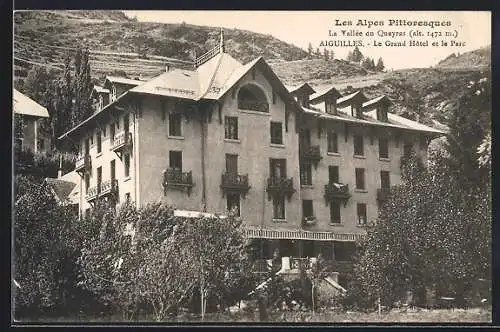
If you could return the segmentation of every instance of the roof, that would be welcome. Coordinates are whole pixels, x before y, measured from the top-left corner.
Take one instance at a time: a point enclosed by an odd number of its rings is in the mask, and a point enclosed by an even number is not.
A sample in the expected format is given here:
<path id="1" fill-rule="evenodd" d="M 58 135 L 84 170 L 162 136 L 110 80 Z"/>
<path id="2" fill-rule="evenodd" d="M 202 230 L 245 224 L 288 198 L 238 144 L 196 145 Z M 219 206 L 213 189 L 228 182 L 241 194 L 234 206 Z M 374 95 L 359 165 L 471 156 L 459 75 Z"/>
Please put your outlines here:
<path id="1" fill-rule="evenodd" d="M 336 99 L 342 96 L 340 92 L 334 87 L 331 87 L 321 92 L 317 92 L 311 96 L 311 98 L 310 103 L 315 104 L 319 103 L 324 101 L 327 97 L 332 96 Z"/>
<path id="2" fill-rule="evenodd" d="M 121 77 L 113 76 L 106 76 L 106 80 L 107 80 L 113 83 L 118 83 L 123 84 L 132 85 L 136 86 L 141 84 L 145 82 L 145 81 L 138 80 Z"/>
<path id="3" fill-rule="evenodd" d="M 292 95 L 296 95 L 302 93 L 302 92 L 308 95 L 310 95 L 316 92 L 307 82 L 300 85 L 293 87 L 288 87 L 287 89 Z"/>
<path id="4" fill-rule="evenodd" d="M 369 99 L 360 91 L 362 90 L 358 90 L 350 94 L 337 99 L 337 104 L 340 108 L 342 104 L 345 104 L 354 99 L 359 99 L 363 102 Z"/>
<path id="5" fill-rule="evenodd" d="M 385 122 L 377 120 L 375 110 L 363 113 L 363 118 L 361 119 L 340 111 L 336 115 L 327 113 L 323 111 L 314 110 L 309 108 L 302 107 L 303 112 L 321 119 L 330 120 L 334 120 L 344 122 L 384 127 L 395 128 L 424 132 L 435 135 L 444 135 L 446 132 L 425 125 L 388 112 L 388 122 Z"/>
<path id="6" fill-rule="evenodd" d="M 162 96 L 186 99 L 196 101 L 203 99 L 217 100 L 221 98 L 249 72 L 252 68 L 257 67 L 268 79 L 277 93 L 282 97 L 285 102 L 289 102 L 293 105 L 297 105 L 281 81 L 262 57 L 260 57 L 244 65 L 239 62 L 226 53 L 220 53 L 201 65 L 195 70 L 186 70 L 174 69 L 164 73 L 125 92 L 114 101 L 58 138 L 61 139 L 78 130 L 95 118 L 100 116 L 105 112 L 131 94 L 145 94 Z"/>
<path id="7" fill-rule="evenodd" d="M 96 85 L 95 84 L 93 89 L 98 93 L 110 93 L 109 89 L 107 89 L 103 87 Z"/>
<path id="8" fill-rule="evenodd" d="M 30 98 L 17 90 L 13 88 L 13 109 L 14 113 L 19 114 L 32 116 L 39 117 L 50 117 L 47 109 Z"/>
<path id="9" fill-rule="evenodd" d="M 45 180 L 51 189 L 58 203 L 62 205 L 67 205 L 78 204 L 79 193 L 78 192 L 78 187 L 79 175 L 74 171 L 64 175 L 60 178 L 56 179 L 52 178 L 46 178 Z"/>
<path id="10" fill-rule="evenodd" d="M 368 108 L 377 106 L 379 104 L 391 105 L 392 103 L 388 97 L 384 95 L 379 97 L 378 97 L 365 102 L 362 105 L 363 108 Z"/>

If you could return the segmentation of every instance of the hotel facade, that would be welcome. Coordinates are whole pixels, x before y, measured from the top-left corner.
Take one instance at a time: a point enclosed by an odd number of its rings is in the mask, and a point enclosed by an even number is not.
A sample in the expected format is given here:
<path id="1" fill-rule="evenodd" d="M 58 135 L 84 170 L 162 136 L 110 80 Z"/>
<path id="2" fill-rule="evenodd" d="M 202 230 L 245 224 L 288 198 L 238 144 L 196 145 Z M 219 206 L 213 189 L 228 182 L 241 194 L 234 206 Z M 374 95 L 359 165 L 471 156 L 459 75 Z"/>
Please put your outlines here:
<path id="1" fill-rule="evenodd" d="M 99 199 L 118 204 L 128 200 L 139 206 L 152 202 L 162 201 L 188 214 L 194 211 L 223 215 L 232 209 L 241 216 L 250 238 L 254 238 L 260 249 L 260 258 L 269 259 L 277 247 L 282 256 L 299 258 L 316 257 L 319 252 L 340 271 L 354 250 L 354 241 L 365 232 L 365 224 L 376 219 L 379 207 L 385 200 L 390 187 L 399 183 L 401 158 L 413 150 L 425 160 L 429 141 L 445 133 L 389 112 L 391 101 L 384 95 L 369 101 L 359 89 L 342 96 L 334 87 L 318 93 L 308 83 L 296 88 L 286 88 L 262 57 L 243 65 L 225 52 L 222 33 L 220 44 L 194 61 L 192 70 L 171 69 L 146 82 L 108 78 L 105 87 L 96 87 L 97 109 L 93 115 L 59 138 L 76 144 L 80 153 L 75 170 L 80 175 L 79 192 L 79 211 L 84 215 Z"/>

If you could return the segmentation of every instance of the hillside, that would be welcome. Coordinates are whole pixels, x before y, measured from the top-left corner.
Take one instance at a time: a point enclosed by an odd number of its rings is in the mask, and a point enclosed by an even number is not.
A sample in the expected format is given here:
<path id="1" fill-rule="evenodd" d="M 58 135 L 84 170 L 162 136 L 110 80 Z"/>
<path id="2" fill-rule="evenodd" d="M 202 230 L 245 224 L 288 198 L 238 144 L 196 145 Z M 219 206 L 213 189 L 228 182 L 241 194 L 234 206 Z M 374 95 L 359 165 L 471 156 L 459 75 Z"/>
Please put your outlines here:
<path id="1" fill-rule="evenodd" d="M 112 11 L 27 11 L 14 13 L 14 46 L 16 61 L 16 73 L 21 76 L 26 73 L 23 69 L 30 66 L 27 61 L 48 63 L 60 69 L 68 49 L 83 46 L 100 53 L 92 52 L 91 64 L 96 75 L 112 73 L 117 70 L 123 70 L 129 75 L 137 75 L 141 73 L 146 76 L 152 76 L 164 70 L 165 64 L 171 58 L 187 61 L 192 60 L 193 52 L 200 55 L 216 45 L 220 38 L 220 29 L 186 24 L 169 24 L 146 22 L 138 22 L 127 17 L 122 12 Z M 240 61 L 247 62 L 261 55 L 267 60 L 282 60 L 287 61 L 303 59 L 308 54 L 304 50 L 270 36 L 237 29 L 224 29 L 226 51 Z M 111 57 L 108 52 L 114 53 Z"/>
<path id="2" fill-rule="evenodd" d="M 480 67 L 487 68 L 491 66 L 491 46 L 490 46 L 460 54 L 453 53 L 444 59 L 439 62 L 436 67 L 441 68 L 467 68 Z"/>

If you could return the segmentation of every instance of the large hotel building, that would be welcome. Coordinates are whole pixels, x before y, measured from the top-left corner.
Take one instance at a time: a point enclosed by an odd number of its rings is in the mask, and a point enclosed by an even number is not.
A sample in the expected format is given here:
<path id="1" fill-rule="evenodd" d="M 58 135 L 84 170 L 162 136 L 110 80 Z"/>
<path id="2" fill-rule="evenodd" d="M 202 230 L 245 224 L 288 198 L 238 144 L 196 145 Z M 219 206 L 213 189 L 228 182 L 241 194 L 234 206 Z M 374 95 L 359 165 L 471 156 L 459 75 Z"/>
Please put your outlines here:
<path id="1" fill-rule="evenodd" d="M 78 146 L 80 154 L 75 170 L 80 176 L 78 187 L 80 213 L 86 213 L 98 199 L 118 204 L 129 200 L 140 206 L 149 202 L 162 201 L 188 214 L 194 211 L 222 215 L 233 209 L 241 216 L 250 237 L 260 244 L 262 258 L 270 258 L 277 247 L 283 257 L 314 257 L 320 252 L 329 261 L 339 263 L 337 270 L 342 270 L 342 262 L 348 261 L 357 237 L 363 234 L 365 225 L 376 218 L 380 204 L 386 199 L 389 187 L 399 184 L 401 158 L 413 150 L 425 160 L 429 141 L 444 132 L 390 113 L 391 100 L 384 96 L 368 100 L 359 89 L 342 96 L 334 87 L 318 93 L 307 83 L 292 89 L 287 89 L 262 57 L 243 65 L 224 51 L 223 34 L 218 46 L 195 60 L 191 70 L 171 69 L 146 82 L 108 76 L 104 86 L 93 89 L 98 110 L 93 115 L 59 138 Z"/>

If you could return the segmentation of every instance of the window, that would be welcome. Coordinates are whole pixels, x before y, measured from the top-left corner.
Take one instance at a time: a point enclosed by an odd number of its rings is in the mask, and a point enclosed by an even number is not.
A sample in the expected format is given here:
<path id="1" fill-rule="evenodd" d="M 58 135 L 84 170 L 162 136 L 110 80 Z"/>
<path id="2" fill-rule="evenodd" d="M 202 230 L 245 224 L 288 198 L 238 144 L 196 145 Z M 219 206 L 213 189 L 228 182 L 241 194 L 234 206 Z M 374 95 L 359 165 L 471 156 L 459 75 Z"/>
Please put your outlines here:
<path id="1" fill-rule="evenodd" d="M 102 182 L 102 167 L 98 167 L 97 170 L 97 192 L 100 193 L 101 186 Z"/>
<path id="2" fill-rule="evenodd" d="M 107 125 L 104 125 L 102 129 L 103 138 L 104 137 L 106 137 L 106 129 Z"/>
<path id="3" fill-rule="evenodd" d="M 266 97 L 264 92 L 257 86 L 253 84 L 249 84 L 240 88 L 238 92 L 238 108 L 242 110 L 251 110 L 261 112 L 269 112 L 269 105 Z"/>
<path id="4" fill-rule="evenodd" d="M 305 163 L 301 164 L 300 165 L 300 177 L 301 185 L 312 185 L 312 171 L 311 164 Z"/>
<path id="5" fill-rule="evenodd" d="M 102 151 L 102 146 L 101 133 L 99 130 L 96 134 L 97 146 L 97 153 L 101 153 Z"/>
<path id="6" fill-rule="evenodd" d="M 91 217 L 90 216 L 90 208 L 86 208 L 84 213 L 84 217 L 87 218 Z"/>
<path id="7" fill-rule="evenodd" d="M 303 218 L 309 217 L 313 217 L 314 216 L 313 207 L 313 201 L 311 200 L 303 200 L 302 203 Z"/>
<path id="8" fill-rule="evenodd" d="M 329 183 L 331 184 L 335 183 L 339 183 L 339 167 L 337 166 L 329 166 Z"/>
<path id="9" fill-rule="evenodd" d="M 382 188 L 386 189 L 390 188 L 390 175 L 389 171 L 380 171 L 381 187 Z"/>
<path id="10" fill-rule="evenodd" d="M 110 139 L 113 141 L 115 137 L 115 127 L 116 127 L 115 123 L 111 123 L 110 128 Z"/>
<path id="11" fill-rule="evenodd" d="M 232 154 L 226 154 L 226 173 L 231 174 L 237 174 L 238 172 L 238 155 Z"/>
<path id="12" fill-rule="evenodd" d="M 366 225 L 367 221 L 366 212 L 366 204 L 364 203 L 359 203 L 358 202 L 357 207 L 358 225 Z"/>
<path id="13" fill-rule="evenodd" d="M 116 100 L 116 96 L 117 92 L 116 91 L 116 87 L 113 85 L 112 87 L 111 100 L 112 101 Z"/>
<path id="14" fill-rule="evenodd" d="M 90 140 L 90 145 L 93 145 L 94 144 L 93 133 L 92 133 L 89 138 Z"/>
<path id="15" fill-rule="evenodd" d="M 338 144 L 337 135 L 335 132 L 329 131 L 327 134 L 327 152 L 334 153 L 338 153 Z"/>
<path id="16" fill-rule="evenodd" d="M 380 139 L 379 140 L 379 158 L 389 158 L 388 141 L 387 139 L 382 138 Z"/>
<path id="17" fill-rule="evenodd" d="M 181 129 L 181 114 L 179 113 L 170 113 L 169 116 L 169 136 L 175 136 L 179 137 L 182 136 Z"/>
<path id="18" fill-rule="evenodd" d="M 225 138 L 228 139 L 232 139 L 237 140 L 238 138 L 238 118 L 236 117 L 230 117 L 226 116 L 225 119 Z"/>
<path id="19" fill-rule="evenodd" d="M 355 169 L 356 183 L 356 189 L 360 189 L 364 190 L 365 188 L 365 169 L 361 168 L 357 168 Z"/>
<path id="20" fill-rule="evenodd" d="M 129 132 L 129 114 L 126 114 L 124 117 L 124 132 L 127 133 Z"/>
<path id="21" fill-rule="evenodd" d="M 283 197 L 275 197 L 277 198 L 273 199 L 273 218 L 276 219 L 285 219 L 285 201 Z"/>
<path id="22" fill-rule="evenodd" d="M 271 138 L 271 143 L 274 144 L 283 144 L 282 125 L 282 123 L 280 122 L 271 122 L 270 130 Z"/>
<path id="23" fill-rule="evenodd" d="M 376 115 L 377 113 L 377 118 L 379 121 L 388 122 L 387 111 L 387 109 L 385 108 L 377 108 Z"/>
<path id="24" fill-rule="evenodd" d="M 90 146 L 89 139 L 88 137 L 85 141 L 84 146 L 84 154 L 87 155 L 89 154 Z"/>
<path id="25" fill-rule="evenodd" d="M 181 171 L 182 169 L 182 151 L 169 151 L 169 166 L 172 170 L 173 169 Z"/>
<path id="26" fill-rule="evenodd" d="M 130 193 L 126 193 L 125 196 L 125 200 L 128 204 L 130 201 Z"/>
<path id="27" fill-rule="evenodd" d="M 17 152 L 18 152 L 22 151 L 23 145 L 23 138 L 16 138 L 15 141 L 15 147 Z"/>
<path id="28" fill-rule="evenodd" d="M 110 163 L 110 178 L 112 181 L 116 179 L 115 162 L 115 160 L 112 160 Z"/>
<path id="29" fill-rule="evenodd" d="M 130 155 L 129 153 L 125 153 L 124 156 L 124 175 L 125 177 L 129 177 L 130 175 Z"/>
<path id="30" fill-rule="evenodd" d="M 365 155 L 364 154 L 363 139 L 363 137 L 358 135 L 356 136 L 354 136 L 354 155 L 361 156 Z"/>
<path id="31" fill-rule="evenodd" d="M 237 216 L 240 216 L 240 195 L 238 194 L 228 194 L 227 197 L 227 210 L 231 212 L 234 210 Z"/>
<path id="32" fill-rule="evenodd" d="M 333 201 L 331 202 L 330 203 L 330 223 L 333 224 L 340 224 L 341 222 L 340 205 L 338 202 L 334 201 Z"/>
<path id="33" fill-rule="evenodd" d="M 99 95 L 98 104 L 98 109 L 101 110 L 102 110 L 104 104 L 103 97 L 102 95 Z"/>
<path id="34" fill-rule="evenodd" d="M 85 192 L 87 195 L 88 191 L 88 190 L 90 186 L 90 177 L 88 173 L 86 173 L 85 176 Z"/>
<path id="35" fill-rule="evenodd" d="M 272 159 L 271 157 L 270 162 L 270 173 L 271 177 L 276 178 L 286 178 L 286 159 Z"/>
<path id="36" fill-rule="evenodd" d="M 301 146 L 302 147 L 306 148 L 310 146 L 311 144 L 311 139 L 310 130 L 308 129 L 300 129 L 299 134 L 299 143 Z"/>

